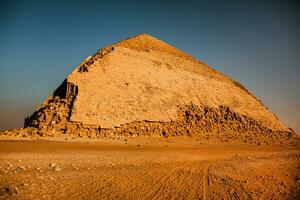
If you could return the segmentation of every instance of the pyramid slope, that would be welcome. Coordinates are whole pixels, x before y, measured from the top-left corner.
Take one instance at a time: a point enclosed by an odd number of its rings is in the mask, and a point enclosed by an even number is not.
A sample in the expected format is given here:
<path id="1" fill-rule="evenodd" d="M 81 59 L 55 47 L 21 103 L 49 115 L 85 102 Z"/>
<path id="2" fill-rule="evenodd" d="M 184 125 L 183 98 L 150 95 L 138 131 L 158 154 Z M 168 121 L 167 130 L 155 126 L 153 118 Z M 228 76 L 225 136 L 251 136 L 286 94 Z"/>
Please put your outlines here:
<path id="1" fill-rule="evenodd" d="M 165 121 L 176 120 L 177 106 L 187 104 L 191 102 L 196 105 L 204 104 L 212 107 L 216 107 L 220 105 L 228 105 L 239 113 L 257 119 L 266 123 L 273 128 L 284 128 L 284 126 L 259 102 L 246 92 L 239 88 L 227 77 L 213 70 L 200 62 L 196 61 L 189 56 L 173 47 L 150 36 L 142 34 L 113 45 L 114 50 L 107 54 L 101 59 L 88 66 L 88 72 L 84 73 L 76 70 L 68 77 L 68 81 L 79 86 L 79 93 L 75 100 L 74 111 L 71 116 L 71 120 L 89 124 L 98 124 L 102 127 L 108 128 L 133 121 L 140 121 L 144 120 L 157 121 Z"/>
<path id="2" fill-rule="evenodd" d="M 72 99 L 68 105 L 67 122 L 86 125 L 91 125 L 100 129 L 112 129 L 132 123 L 149 121 L 147 122 L 172 123 L 180 118 L 179 112 L 188 108 L 191 113 L 198 109 L 201 116 L 205 116 L 206 123 L 210 123 L 212 128 L 219 124 L 217 129 L 224 128 L 226 122 L 226 126 L 239 127 L 239 131 L 243 126 L 239 126 L 245 121 L 252 126 L 256 125 L 259 129 L 273 131 L 290 132 L 290 130 L 286 127 L 251 94 L 240 84 L 187 54 L 166 43 L 146 34 L 141 34 L 106 47 L 100 50 L 94 55 L 87 58 L 67 77 L 65 83 L 53 94 L 64 99 L 73 94 Z M 233 118 L 234 124 L 226 120 L 229 114 Z M 42 108 L 49 104 L 48 100 L 43 104 Z M 31 117 L 30 122 L 37 117 Z M 58 121 L 53 124 L 62 124 Z M 210 115 L 206 110 L 209 109 Z"/>

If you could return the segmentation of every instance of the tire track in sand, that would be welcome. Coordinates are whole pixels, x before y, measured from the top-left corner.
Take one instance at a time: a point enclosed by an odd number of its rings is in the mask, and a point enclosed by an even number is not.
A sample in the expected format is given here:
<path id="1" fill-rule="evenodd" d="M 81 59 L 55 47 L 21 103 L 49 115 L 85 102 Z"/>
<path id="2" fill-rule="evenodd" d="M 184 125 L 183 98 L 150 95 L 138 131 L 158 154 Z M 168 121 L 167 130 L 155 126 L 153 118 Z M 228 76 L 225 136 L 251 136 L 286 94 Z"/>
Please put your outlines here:
<path id="1" fill-rule="evenodd" d="M 166 184 L 173 175 L 176 175 L 177 172 L 181 170 L 180 169 L 188 167 L 191 167 L 187 164 L 184 164 L 179 166 L 174 169 L 171 170 L 166 174 L 162 176 L 150 190 L 146 196 L 145 195 L 145 199 L 151 200 L 154 199 L 163 188 L 164 184 L 165 186 Z"/>
<path id="2" fill-rule="evenodd" d="M 162 187 L 168 180 L 173 174 L 175 174 L 177 169 L 175 169 L 173 170 L 160 178 L 157 183 L 153 186 L 149 193 L 146 195 L 145 199 L 149 199 L 150 200 L 154 199 L 157 194 L 158 194 Z"/>
<path id="3" fill-rule="evenodd" d="M 185 163 L 174 168 L 160 178 L 148 192 L 143 199 L 149 200 L 162 198 L 160 195 L 169 193 L 169 196 L 175 199 L 183 199 L 190 198 L 194 199 L 198 197 L 198 198 L 202 199 L 201 197 L 205 192 L 205 199 L 208 199 L 209 195 L 209 175 L 210 165 L 204 162 L 195 161 L 197 162 L 191 162 Z M 178 179 L 175 185 L 171 183 L 175 177 L 180 178 L 177 176 L 181 176 L 180 180 Z M 198 193 L 199 187 L 202 189 L 201 193 Z M 172 190 L 170 190 L 170 185 L 172 185 Z M 200 172 L 202 172 L 200 176 Z M 166 196 L 163 198 L 167 198 Z"/>
<path id="4" fill-rule="evenodd" d="M 204 171 L 203 186 L 203 198 L 204 200 L 208 200 L 209 198 L 209 187 L 210 183 L 209 176 L 210 166 L 209 164 L 205 167 Z"/>

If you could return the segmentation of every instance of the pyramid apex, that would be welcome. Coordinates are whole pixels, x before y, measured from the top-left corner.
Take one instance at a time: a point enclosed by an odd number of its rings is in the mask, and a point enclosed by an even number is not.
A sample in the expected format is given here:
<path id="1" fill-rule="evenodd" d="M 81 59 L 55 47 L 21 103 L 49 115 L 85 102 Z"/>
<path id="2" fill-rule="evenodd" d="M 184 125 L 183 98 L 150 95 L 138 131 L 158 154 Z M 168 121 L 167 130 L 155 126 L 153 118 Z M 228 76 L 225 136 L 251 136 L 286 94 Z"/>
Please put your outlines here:
<path id="1" fill-rule="evenodd" d="M 150 51 L 148 50 L 158 51 L 175 55 L 186 58 L 191 59 L 192 57 L 184 52 L 179 50 L 173 46 L 149 34 L 145 33 L 141 33 L 131 37 L 130 37 L 117 43 L 111 46 L 130 48 L 128 49 L 133 49 L 139 51 Z"/>
<path id="2" fill-rule="evenodd" d="M 155 38 L 149 34 L 145 33 L 141 33 L 139 34 L 138 34 L 134 36 L 133 37 L 133 38 L 138 37 L 146 37 Z"/>
<path id="3" fill-rule="evenodd" d="M 144 45 L 148 45 L 151 46 L 151 44 L 160 42 L 160 43 L 164 43 L 164 42 L 154 37 L 149 34 L 145 33 L 141 33 L 136 35 L 123 40 L 117 43 L 116 44 L 116 45 L 120 44 L 121 45 L 127 43 L 144 43 Z"/>

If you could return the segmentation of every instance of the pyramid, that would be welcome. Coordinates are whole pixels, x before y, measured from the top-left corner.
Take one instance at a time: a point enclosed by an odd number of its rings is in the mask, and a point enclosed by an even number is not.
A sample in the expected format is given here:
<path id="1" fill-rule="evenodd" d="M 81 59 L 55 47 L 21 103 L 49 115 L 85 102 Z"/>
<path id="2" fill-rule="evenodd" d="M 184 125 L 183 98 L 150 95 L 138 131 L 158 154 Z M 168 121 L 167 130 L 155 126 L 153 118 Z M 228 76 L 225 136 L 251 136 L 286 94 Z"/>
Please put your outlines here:
<path id="1" fill-rule="evenodd" d="M 270 138 L 286 138 L 294 136 L 294 132 L 288 128 L 242 85 L 225 75 L 187 54 L 166 43 L 146 34 L 140 34 L 101 49 L 92 56 L 87 57 L 62 83 L 31 116 L 25 119 L 25 127 L 34 127 L 41 133 L 52 135 L 59 134 L 67 134 L 100 138 L 113 137 L 125 137 L 144 136 L 163 137 L 183 135 L 192 136 L 196 135 L 236 137 L 242 136 L 249 137 L 258 135 Z"/>

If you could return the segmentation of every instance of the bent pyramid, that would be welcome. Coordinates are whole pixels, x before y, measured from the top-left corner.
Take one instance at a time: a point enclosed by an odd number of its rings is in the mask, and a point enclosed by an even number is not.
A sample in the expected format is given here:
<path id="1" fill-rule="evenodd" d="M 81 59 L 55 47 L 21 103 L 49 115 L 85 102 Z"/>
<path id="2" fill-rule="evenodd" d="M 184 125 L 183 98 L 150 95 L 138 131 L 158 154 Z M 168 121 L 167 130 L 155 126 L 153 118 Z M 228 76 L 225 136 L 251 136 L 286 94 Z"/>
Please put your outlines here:
<path id="1" fill-rule="evenodd" d="M 50 97 L 35 111 L 33 115 L 25 119 L 25 127 L 35 127 L 40 131 L 51 135 L 59 133 L 93 137 L 151 136 L 200 135 L 208 135 L 212 133 L 218 136 L 224 135 L 228 136 L 243 135 L 249 136 L 260 135 L 273 138 L 284 137 L 290 137 L 294 134 L 292 130 L 288 128 L 274 115 L 254 96 L 240 84 L 187 54 L 147 34 L 141 34 L 104 48 L 86 59 L 70 74 Z"/>

